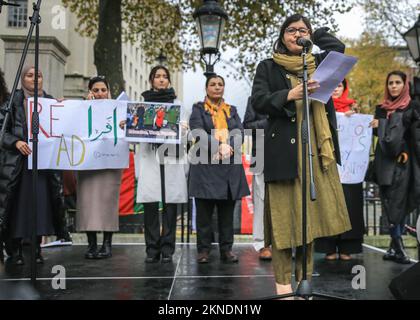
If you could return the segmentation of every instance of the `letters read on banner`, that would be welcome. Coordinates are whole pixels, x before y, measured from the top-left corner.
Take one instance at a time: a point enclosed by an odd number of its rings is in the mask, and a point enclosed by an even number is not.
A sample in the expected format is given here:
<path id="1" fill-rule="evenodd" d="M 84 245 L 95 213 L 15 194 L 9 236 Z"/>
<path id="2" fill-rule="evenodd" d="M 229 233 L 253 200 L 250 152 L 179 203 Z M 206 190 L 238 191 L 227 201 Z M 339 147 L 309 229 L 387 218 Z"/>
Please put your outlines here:
<path id="1" fill-rule="evenodd" d="M 121 121 L 125 120 L 127 102 L 111 100 L 88 100 L 84 101 L 72 100 L 65 100 L 61 102 L 51 99 L 40 98 L 38 102 L 38 109 L 40 120 L 38 165 L 40 169 L 76 170 L 119 169 L 128 167 L 129 153 L 128 143 L 124 140 L 125 132 L 119 125 Z M 34 106 L 32 98 L 28 102 L 28 117 L 30 117 Z M 32 158 L 29 156 L 29 168 L 32 169 Z M 28 118 L 29 127 L 31 122 Z"/>
<path id="2" fill-rule="evenodd" d="M 369 156 L 372 139 L 372 129 L 368 126 L 374 117 L 371 115 L 356 114 L 349 117 L 346 116 L 342 113 L 337 113 L 337 119 L 341 160 L 342 165 L 338 167 L 341 182 L 345 184 L 354 184 L 363 182 L 369 163 Z"/>
<path id="3" fill-rule="evenodd" d="M 136 103 L 132 102 L 127 103 L 126 118 L 126 140 L 134 142 L 167 143 L 176 144 L 180 144 L 180 127 L 181 107 L 179 104 L 157 103 L 153 102 L 149 103 L 141 102 Z"/>

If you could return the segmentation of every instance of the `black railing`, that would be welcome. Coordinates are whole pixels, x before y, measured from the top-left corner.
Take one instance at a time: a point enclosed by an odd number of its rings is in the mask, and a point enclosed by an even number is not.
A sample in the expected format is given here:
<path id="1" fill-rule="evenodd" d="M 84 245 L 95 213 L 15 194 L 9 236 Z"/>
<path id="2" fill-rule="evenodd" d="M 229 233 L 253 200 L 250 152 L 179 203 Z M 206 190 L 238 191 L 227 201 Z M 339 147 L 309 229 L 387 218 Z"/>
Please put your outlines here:
<path id="1" fill-rule="evenodd" d="M 381 201 L 379 195 L 379 189 L 377 185 L 372 183 L 364 183 L 364 210 L 365 232 L 366 235 L 376 235 L 389 234 L 389 224 L 386 217 L 382 212 L 382 208 Z M 406 219 L 405 223 L 411 226 L 415 226 L 420 213 L 420 207 L 409 213 Z"/>

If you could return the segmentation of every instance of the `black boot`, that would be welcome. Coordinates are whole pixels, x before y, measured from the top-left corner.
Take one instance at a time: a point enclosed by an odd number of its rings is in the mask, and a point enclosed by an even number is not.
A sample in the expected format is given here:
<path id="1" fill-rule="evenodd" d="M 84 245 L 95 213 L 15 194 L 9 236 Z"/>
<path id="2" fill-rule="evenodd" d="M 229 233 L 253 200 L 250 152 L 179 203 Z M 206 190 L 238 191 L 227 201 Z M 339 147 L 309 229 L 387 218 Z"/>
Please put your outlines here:
<path id="1" fill-rule="evenodd" d="M 112 237 L 113 233 L 111 232 L 104 232 L 103 235 L 103 244 L 101 248 L 98 253 L 98 257 L 96 258 L 101 259 L 108 258 L 112 257 L 112 252 L 111 248 L 112 244 Z"/>
<path id="2" fill-rule="evenodd" d="M 25 264 L 23 256 L 23 246 L 22 241 L 23 240 L 19 239 L 17 245 L 17 253 L 14 258 L 14 260 L 15 264 L 20 266 Z"/>
<path id="3" fill-rule="evenodd" d="M 98 254 L 97 251 L 97 236 L 96 232 L 88 231 L 90 232 L 86 232 L 88 240 L 88 249 L 86 253 L 85 254 L 85 258 L 88 259 L 96 259 Z"/>
<path id="4" fill-rule="evenodd" d="M 403 239 L 400 237 L 394 239 L 395 251 L 395 259 L 394 261 L 401 264 L 409 264 L 411 263 L 410 259 L 406 253 L 404 249 Z"/>
<path id="5" fill-rule="evenodd" d="M 383 257 L 383 260 L 389 260 L 394 261 L 395 259 L 395 249 L 394 240 L 392 237 L 390 243 L 389 248 Z"/>
<path id="6" fill-rule="evenodd" d="M 39 243 L 38 246 L 36 249 L 36 263 L 38 264 L 42 264 L 44 263 L 44 259 L 41 254 L 41 248 Z"/>
<path id="7" fill-rule="evenodd" d="M 0 235 L 0 264 L 4 264 L 4 259 L 3 244 L 3 240 Z"/>

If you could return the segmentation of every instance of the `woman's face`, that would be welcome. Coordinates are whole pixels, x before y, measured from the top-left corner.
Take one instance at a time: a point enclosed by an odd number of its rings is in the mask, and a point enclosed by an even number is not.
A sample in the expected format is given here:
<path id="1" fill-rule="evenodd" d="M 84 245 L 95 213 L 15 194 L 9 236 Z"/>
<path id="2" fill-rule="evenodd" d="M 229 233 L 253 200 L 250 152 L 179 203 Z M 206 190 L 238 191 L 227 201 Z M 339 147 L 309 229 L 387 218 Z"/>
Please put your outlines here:
<path id="1" fill-rule="evenodd" d="M 223 98 L 224 92 L 224 84 L 222 79 L 218 77 L 214 78 L 212 78 L 209 82 L 206 89 L 207 96 L 212 100 L 218 100 Z"/>
<path id="2" fill-rule="evenodd" d="M 166 71 L 163 69 L 158 69 L 156 73 L 155 74 L 152 85 L 153 89 L 158 90 L 166 89 L 168 88 L 170 83 Z"/>
<path id="3" fill-rule="evenodd" d="M 109 95 L 109 91 L 105 83 L 103 82 L 95 82 L 90 91 L 93 93 L 95 99 L 108 99 Z"/>
<path id="4" fill-rule="evenodd" d="M 335 98 L 340 98 L 342 95 L 344 91 L 344 87 L 342 83 L 340 83 L 335 89 L 333 92 L 332 97 Z"/>
<path id="5" fill-rule="evenodd" d="M 25 75 L 23 79 L 25 86 L 25 87 L 29 89 L 29 91 L 34 91 L 35 89 L 35 69 L 33 68 L 31 68 Z M 42 90 L 43 81 L 43 77 L 41 72 L 39 70 L 38 72 L 38 89 L 41 90 Z"/>
<path id="6" fill-rule="evenodd" d="M 391 75 L 388 80 L 387 86 L 389 94 L 394 98 L 398 97 L 401 93 L 404 87 L 404 83 L 402 78 L 400 76 L 396 75 Z"/>
<path id="7" fill-rule="evenodd" d="M 302 52 L 302 47 L 297 45 L 296 43 L 297 39 L 301 37 L 303 38 L 310 39 L 310 31 L 306 25 L 303 21 L 304 20 L 299 20 L 299 21 L 291 23 L 285 30 L 285 32 L 282 40 L 284 44 L 291 54 L 298 55 Z"/>

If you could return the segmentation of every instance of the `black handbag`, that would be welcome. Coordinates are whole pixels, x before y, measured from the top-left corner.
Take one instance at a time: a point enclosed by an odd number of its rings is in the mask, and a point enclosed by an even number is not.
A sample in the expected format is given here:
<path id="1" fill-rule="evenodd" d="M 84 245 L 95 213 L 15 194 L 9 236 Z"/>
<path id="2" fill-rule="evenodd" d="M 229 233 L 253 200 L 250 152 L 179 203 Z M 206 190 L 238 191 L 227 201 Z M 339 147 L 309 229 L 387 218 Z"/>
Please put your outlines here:
<path id="1" fill-rule="evenodd" d="M 375 148 L 375 139 L 373 135 L 372 137 L 372 142 L 370 150 L 369 161 L 368 167 L 365 176 L 364 181 L 373 183 L 377 184 L 377 179 L 375 171 L 375 152 L 374 154 Z"/>

